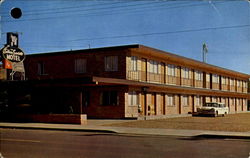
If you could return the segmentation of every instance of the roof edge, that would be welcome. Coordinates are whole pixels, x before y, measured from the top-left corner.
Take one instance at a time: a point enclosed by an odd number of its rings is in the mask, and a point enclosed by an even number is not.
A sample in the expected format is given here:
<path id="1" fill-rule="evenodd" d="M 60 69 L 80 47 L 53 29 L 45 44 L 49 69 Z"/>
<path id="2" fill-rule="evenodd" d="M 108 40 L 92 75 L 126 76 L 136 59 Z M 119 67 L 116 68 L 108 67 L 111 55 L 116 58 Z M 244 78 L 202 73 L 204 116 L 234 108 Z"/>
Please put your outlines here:
<path id="1" fill-rule="evenodd" d="M 162 50 L 150 47 L 142 45 L 139 45 L 139 48 L 143 48 L 148 49 L 154 51 L 158 51 L 156 52 L 161 53 L 163 54 L 173 56 L 171 57 L 181 58 L 185 60 L 194 62 L 200 64 L 202 68 L 203 67 L 206 66 L 211 67 L 222 70 L 229 72 L 235 73 L 245 76 L 245 77 L 250 79 L 250 75 L 245 73 L 240 72 L 233 70 L 229 69 L 214 65 L 206 63 L 190 58 L 179 55 L 164 51 L 165 50 Z"/>
<path id="2" fill-rule="evenodd" d="M 86 49 L 70 50 L 61 51 L 49 52 L 45 53 L 29 54 L 25 55 L 28 56 L 36 56 L 51 55 L 59 54 L 59 53 L 61 54 L 70 53 L 68 52 L 72 53 L 76 53 L 83 52 L 91 50 L 92 51 L 100 50 L 104 50 L 113 49 L 113 50 L 118 49 L 134 48 L 138 48 L 141 46 L 138 44 L 131 44 L 129 45 L 112 46 L 106 47 L 88 48 Z"/>

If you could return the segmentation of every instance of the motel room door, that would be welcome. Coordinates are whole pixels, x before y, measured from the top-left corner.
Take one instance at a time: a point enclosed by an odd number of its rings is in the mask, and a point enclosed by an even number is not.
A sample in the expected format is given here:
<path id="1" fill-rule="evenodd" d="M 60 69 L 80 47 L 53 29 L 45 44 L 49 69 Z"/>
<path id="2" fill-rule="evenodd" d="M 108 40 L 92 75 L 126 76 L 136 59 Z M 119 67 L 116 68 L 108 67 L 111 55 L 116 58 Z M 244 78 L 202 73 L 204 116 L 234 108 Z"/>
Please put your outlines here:
<path id="1" fill-rule="evenodd" d="M 143 58 L 141 64 L 141 80 L 143 81 L 147 81 L 147 60 Z"/>
<path id="2" fill-rule="evenodd" d="M 151 100 L 151 115 L 156 115 L 157 114 L 156 111 L 156 93 L 152 93 L 151 96 L 152 97 Z"/>
<path id="3" fill-rule="evenodd" d="M 89 106 L 90 102 L 90 92 L 85 90 L 82 90 L 80 93 L 80 113 L 82 114 L 86 114 L 87 112 L 87 107 Z"/>

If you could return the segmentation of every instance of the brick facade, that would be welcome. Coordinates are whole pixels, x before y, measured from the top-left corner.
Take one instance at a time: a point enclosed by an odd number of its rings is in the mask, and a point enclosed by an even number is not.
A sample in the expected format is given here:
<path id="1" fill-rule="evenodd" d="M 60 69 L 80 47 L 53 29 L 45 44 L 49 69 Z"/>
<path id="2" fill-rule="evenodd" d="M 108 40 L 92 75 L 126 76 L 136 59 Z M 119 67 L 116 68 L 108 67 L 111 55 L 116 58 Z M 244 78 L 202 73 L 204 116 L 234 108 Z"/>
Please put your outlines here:
<path id="1" fill-rule="evenodd" d="M 70 107 L 73 108 L 73 113 L 87 114 L 88 117 L 95 118 L 136 118 L 140 116 L 156 116 L 192 113 L 205 102 L 209 102 L 213 101 L 220 102 L 224 102 L 229 108 L 231 113 L 239 112 L 243 112 L 247 110 L 247 100 L 249 96 L 247 89 L 249 75 L 221 68 L 211 65 L 158 50 L 140 45 L 123 46 L 61 52 L 28 55 L 25 61 L 26 75 L 28 81 L 36 81 L 33 92 L 34 106 L 42 107 L 42 104 L 47 104 L 57 109 Z M 83 73 L 76 73 L 76 59 L 83 59 L 86 64 Z M 172 101 L 169 101 L 167 95 L 171 96 Z M 89 103 L 85 106 L 86 96 Z M 104 102 L 111 105 L 100 105 Z M 67 110 L 62 110 L 62 112 L 67 112 Z"/>

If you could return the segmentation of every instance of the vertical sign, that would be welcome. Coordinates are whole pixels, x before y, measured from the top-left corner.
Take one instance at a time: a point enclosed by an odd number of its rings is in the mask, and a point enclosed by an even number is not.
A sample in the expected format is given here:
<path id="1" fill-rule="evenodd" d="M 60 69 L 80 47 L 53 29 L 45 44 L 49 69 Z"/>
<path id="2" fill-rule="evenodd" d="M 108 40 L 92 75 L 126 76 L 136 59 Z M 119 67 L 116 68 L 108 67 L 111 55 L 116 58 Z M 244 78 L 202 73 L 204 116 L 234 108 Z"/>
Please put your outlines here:
<path id="1" fill-rule="evenodd" d="M 6 70 L 6 69 L 10 69 L 13 71 L 9 74 L 12 76 L 12 80 L 15 73 L 18 72 L 23 73 L 25 77 L 25 73 L 23 61 L 25 59 L 25 55 L 23 51 L 18 47 L 18 33 L 14 33 L 10 32 L 8 33 L 7 34 L 7 42 L 5 46 L 5 47 L 0 50 L 0 57 L 2 61 L 3 65 L 2 67 Z"/>
<path id="2" fill-rule="evenodd" d="M 11 47 L 18 47 L 18 34 L 16 33 L 8 32 L 7 35 L 7 45 L 9 45 Z"/>

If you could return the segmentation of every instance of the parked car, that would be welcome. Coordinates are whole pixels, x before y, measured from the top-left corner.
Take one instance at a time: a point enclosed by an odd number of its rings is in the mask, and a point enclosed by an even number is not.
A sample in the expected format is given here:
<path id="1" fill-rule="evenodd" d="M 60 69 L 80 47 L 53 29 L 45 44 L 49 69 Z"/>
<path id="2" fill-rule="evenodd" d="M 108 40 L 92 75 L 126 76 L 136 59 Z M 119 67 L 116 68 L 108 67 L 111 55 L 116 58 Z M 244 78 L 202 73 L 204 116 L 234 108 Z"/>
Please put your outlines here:
<path id="1" fill-rule="evenodd" d="M 229 112 L 228 106 L 227 108 L 224 103 L 210 102 L 206 103 L 200 108 L 197 108 L 197 111 L 198 115 L 211 115 L 215 117 L 219 116 L 220 115 L 224 116 L 228 114 Z"/>

